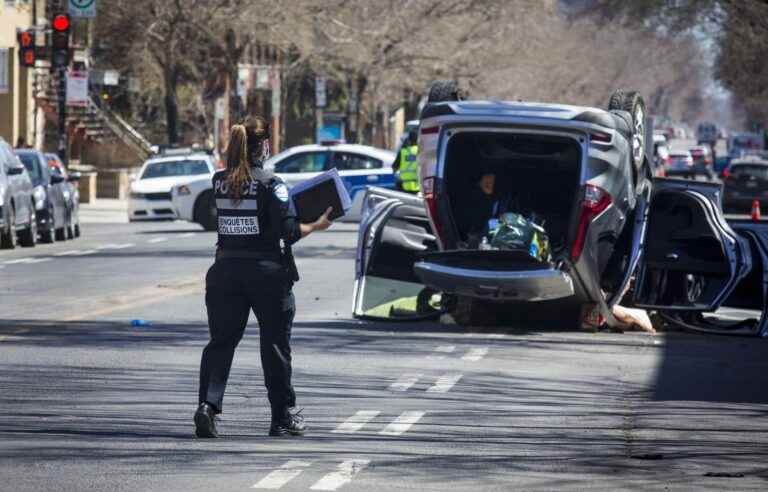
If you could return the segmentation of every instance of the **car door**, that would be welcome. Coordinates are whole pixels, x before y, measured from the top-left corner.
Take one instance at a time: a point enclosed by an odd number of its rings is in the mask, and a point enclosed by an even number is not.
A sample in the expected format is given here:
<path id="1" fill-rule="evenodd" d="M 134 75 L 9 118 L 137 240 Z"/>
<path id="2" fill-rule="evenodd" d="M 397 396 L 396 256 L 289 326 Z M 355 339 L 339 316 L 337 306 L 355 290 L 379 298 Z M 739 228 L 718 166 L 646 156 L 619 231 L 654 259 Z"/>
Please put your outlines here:
<path id="1" fill-rule="evenodd" d="M 64 227 L 67 221 L 68 209 L 67 201 L 68 199 L 68 194 L 64 188 L 65 184 L 62 177 L 57 175 L 53 175 L 50 170 L 45 159 L 41 156 L 39 160 L 41 168 L 41 173 L 43 177 L 43 183 L 47 183 L 49 197 L 53 204 L 55 218 L 55 222 L 58 228 Z"/>
<path id="2" fill-rule="evenodd" d="M 311 178 L 328 169 L 328 165 L 330 158 L 330 152 L 326 150 L 318 150 L 316 151 L 305 151 L 289 155 L 274 163 L 274 173 L 280 176 L 289 187 Z"/>
<path id="3" fill-rule="evenodd" d="M 358 318 L 408 320 L 430 318 L 440 314 L 439 295 L 431 289 L 426 288 L 414 274 L 413 266 L 419 254 L 437 250 L 436 238 L 431 231 L 422 200 L 412 195 L 373 187 L 366 191 L 365 203 L 359 232 L 353 310 L 353 315 Z"/>
<path id="4" fill-rule="evenodd" d="M 649 209 L 645 246 L 638 269 L 634 295 L 635 304 L 639 307 L 658 310 L 677 320 L 707 328 L 702 313 L 715 311 L 720 307 L 736 304 L 764 306 L 762 288 L 748 294 L 743 287 L 757 273 L 762 281 L 763 263 L 760 257 L 761 239 L 751 239 L 737 231 L 723 217 L 720 200 L 720 186 L 715 184 L 662 179 L 654 181 L 654 189 Z"/>
<path id="5" fill-rule="evenodd" d="M 361 203 L 361 200 L 369 186 L 375 186 L 385 188 L 395 188 L 395 178 L 390 167 L 386 167 L 383 161 L 375 157 L 348 151 L 334 151 L 331 157 L 329 168 L 336 168 L 346 187 L 352 201 Z"/>

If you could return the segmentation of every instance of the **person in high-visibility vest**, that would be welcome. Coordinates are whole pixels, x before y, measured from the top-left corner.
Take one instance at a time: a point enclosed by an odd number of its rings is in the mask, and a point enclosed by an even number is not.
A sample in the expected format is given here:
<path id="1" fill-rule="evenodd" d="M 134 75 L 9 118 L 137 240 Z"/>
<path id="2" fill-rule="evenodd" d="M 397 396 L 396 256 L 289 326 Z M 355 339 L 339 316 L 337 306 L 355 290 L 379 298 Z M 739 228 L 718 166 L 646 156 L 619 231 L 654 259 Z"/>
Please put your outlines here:
<path id="1" fill-rule="evenodd" d="M 417 155 L 418 153 L 417 138 L 418 138 L 416 130 L 412 128 L 399 150 L 395 165 L 397 181 L 398 187 L 403 191 L 411 193 L 418 193 L 420 190 Z"/>

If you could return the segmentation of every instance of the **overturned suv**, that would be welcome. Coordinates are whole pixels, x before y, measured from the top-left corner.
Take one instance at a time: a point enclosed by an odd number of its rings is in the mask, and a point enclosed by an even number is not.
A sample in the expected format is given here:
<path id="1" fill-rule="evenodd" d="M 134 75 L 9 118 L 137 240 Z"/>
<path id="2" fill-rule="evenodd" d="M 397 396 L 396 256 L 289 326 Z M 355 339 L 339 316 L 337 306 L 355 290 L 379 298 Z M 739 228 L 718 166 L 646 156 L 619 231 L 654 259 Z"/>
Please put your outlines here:
<path id="1" fill-rule="evenodd" d="M 372 187 L 367 193 L 359 235 L 354 306 L 355 317 L 415 319 L 449 310 L 460 324 L 475 324 L 502 312 L 550 311 L 575 327 L 585 323 L 621 327 L 611 308 L 617 301 L 657 311 L 668 322 L 698 330 L 768 336 L 765 308 L 768 295 L 768 223 L 724 219 L 719 184 L 651 178 L 651 127 L 642 98 L 635 92 L 615 91 L 606 109 L 526 102 L 464 101 L 451 82 L 436 82 L 421 116 L 419 160 L 422 195 L 417 196 Z M 524 249 L 486 248 L 474 241 L 463 217 L 476 212 L 471 197 L 483 172 L 495 175 L 495 196 L 505 198 L 517 214 L 533 218 L 546 231 L 549 253 L 545 259 Z M 729 324 L 707 314 L 723 307 L 755 309 L 757 318 Z"/>

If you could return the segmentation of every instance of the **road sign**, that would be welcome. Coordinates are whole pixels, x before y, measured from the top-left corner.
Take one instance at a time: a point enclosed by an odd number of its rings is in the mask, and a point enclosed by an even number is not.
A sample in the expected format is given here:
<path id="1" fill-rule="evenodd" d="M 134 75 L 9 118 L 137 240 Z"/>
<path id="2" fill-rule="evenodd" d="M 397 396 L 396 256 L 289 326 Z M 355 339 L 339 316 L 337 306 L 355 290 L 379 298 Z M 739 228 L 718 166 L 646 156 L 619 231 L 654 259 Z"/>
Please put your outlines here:
<path id="1" fill-rule="evenodd" d="M 326 92 L 326 78 L 318 76 L 315 79 L 315 87 L 316 103 L 316 107 L 321 108 L 325 107 L 327 103 Z"/>
<path id="2" fill-rule="evenodd" d="M 88 72 L 84 71 L 72 71 L 67 74 L 66 97 L 66 104 L 69 106 L 87 106 L 89 102 L 88 89 Z"/>
<path id="3" fill-rule="evenodd" d="M 96 15 L 96 0 L 68 0 L 69 7 L 68 11 L 72 17 L 85 18 L 94 18 Z"/>

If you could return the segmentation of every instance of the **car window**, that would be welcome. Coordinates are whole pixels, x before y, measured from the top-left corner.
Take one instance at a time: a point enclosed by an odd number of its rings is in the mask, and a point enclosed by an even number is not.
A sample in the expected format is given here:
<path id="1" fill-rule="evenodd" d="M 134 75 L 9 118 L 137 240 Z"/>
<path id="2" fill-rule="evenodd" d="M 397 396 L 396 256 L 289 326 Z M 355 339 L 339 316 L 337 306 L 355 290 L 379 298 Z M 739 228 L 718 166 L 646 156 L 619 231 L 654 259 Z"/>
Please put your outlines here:
<path id="1" fill-rule="evenodd" d="M 34 153 L 18 153 L 17 155 L 27 170 L 32 183 L 36 185 L 41 183 L 44 179 L 43 172 L 38 159 Z"/>
<path id="2" fill-rule="evenodd" d="M 328 153 L 324 151 L 310 152 L 300 153 L 286 158 L 275 164 L 275 173 L 298 173 L 321 172 L 326 170 L 326 165 L 328 161 Z"/>
<path id="3" fill-rule="evenodd" d="M 149 163 L 139 179 L 146 179 L 168 177 L 209 174 L 210 170 L 205 160 L 173 160 L 153 163 Z"/>
<path id="4" fill-rule="evenodd" d="M 735 165 L 731 167 L 730 174 L 736 178 L 747 178 L 752 177 L 765 180 L 768 180 L 768 166 L 754 165 L 745 165 Z"/>
<path id="5" fill-rule="evenodd" d="M 346 170 L 362 170 L 379 169 L 383 167 L 383 162 L 380 160 L 366 155 L 351 153 L 334 153 L 332 167 L 336 167 L 339 171 Z"/>

